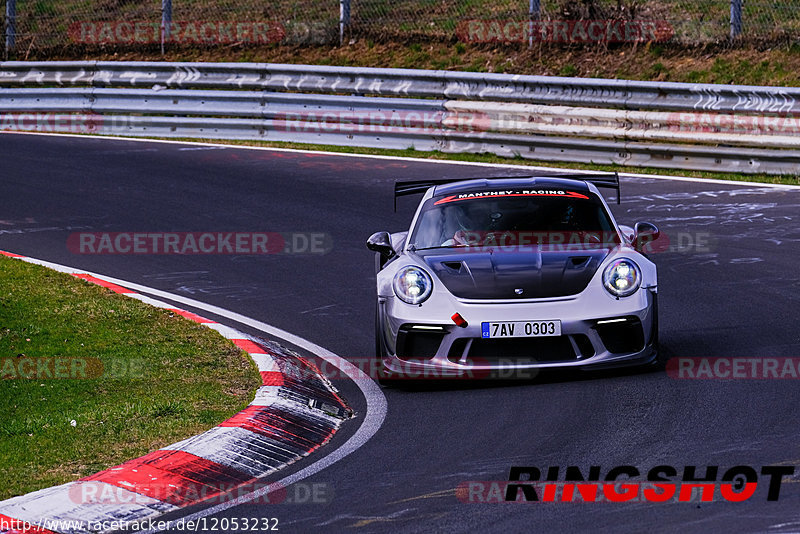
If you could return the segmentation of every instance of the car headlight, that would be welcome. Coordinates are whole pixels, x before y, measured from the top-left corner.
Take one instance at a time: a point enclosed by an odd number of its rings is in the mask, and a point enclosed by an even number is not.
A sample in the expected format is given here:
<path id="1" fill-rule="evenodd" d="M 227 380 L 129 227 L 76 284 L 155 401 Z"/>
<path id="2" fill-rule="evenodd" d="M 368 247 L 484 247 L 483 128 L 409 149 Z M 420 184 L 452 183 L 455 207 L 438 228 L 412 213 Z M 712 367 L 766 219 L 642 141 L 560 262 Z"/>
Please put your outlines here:
<path id="1" fill-rule="evenodd" d="M 626 259 L 618 259 L 613 262 L 605 269 L 603 277 L 604 286 L 609 293 L 616 297 L 626 297 L 636 292 L 639 288 L 641 284 L 641 272 L 638 266 L 632 260 Z"/>
<path id="2" fill-rule="evenodd" d="M 406 266 L 398 271 L 393 280 L 393 286 L 395 294 L 403 301 L 410 304 L 419 304 L 425 301 L 431 294 L 433 285 L 430 276 L 422 269 L 412 266 Z"/>

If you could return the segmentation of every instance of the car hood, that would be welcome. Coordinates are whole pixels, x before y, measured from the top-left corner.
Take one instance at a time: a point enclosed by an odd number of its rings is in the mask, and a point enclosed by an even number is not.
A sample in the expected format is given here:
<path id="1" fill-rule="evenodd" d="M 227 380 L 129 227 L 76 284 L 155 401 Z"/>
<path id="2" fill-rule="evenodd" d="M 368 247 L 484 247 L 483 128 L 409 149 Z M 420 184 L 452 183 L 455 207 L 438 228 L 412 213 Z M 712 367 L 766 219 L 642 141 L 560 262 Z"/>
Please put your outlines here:
<path id="1" fill-rule="evenodd" d="M 610 253 L 610 249 L 577 250 L 571 251 L 543 251 L 536 248 L 524 251 L 472 251 L 462 248 L 421 251 L 415 252 L 428 266 L 451 294 L 459 298 L 480 299 L 548 298 L 574 295 L 584 290 L 605 258 Z"/>

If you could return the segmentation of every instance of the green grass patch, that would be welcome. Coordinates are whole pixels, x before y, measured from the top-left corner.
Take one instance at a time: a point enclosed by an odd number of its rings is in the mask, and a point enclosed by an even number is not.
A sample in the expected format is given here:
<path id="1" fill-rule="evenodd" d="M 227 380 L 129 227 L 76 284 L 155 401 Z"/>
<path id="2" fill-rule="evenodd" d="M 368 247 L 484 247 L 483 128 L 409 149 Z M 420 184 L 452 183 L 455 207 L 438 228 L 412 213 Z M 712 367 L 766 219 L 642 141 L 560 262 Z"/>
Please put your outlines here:
<path id="1" fill-rule="evenodd" d="M 259 382 L 258 374 L 249 356 L 213 330 L 173 314 L 68 275 L 0 256 L 0 377 L 0 421 L 0 461 L 4 483 L 0 489 L 0 499 L 71 481 L 139 456 L 211 428 L 248 405 Z M 19 378 L 25 373 L 33 378 Z"/>
<path id="2" fill-rule="evenodd" d="M 571 64 L 563 65 L 559 71 L 559 76 L 564 76 L 568 77 L 575 76 L 578 72 L 577 68 Z"/>

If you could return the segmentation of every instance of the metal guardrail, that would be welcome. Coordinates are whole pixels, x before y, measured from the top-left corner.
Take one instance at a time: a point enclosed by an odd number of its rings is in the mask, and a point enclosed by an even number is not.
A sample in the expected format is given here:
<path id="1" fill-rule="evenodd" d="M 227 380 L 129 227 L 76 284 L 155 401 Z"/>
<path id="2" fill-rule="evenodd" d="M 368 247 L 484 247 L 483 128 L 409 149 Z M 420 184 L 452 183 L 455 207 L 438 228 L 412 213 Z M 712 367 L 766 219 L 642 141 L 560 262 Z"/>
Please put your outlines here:
<path id="1" fill-rule="evenodd" d="M 622 109 L 647 109 L 677 111 L 694 111 L 791 113 L 800 112 L 800 87 L 792 88 L 658 82 L 440 71 L 249 63 L 86 62 L 0 62 L 0 86 L 29 86 L 37 84 L 101 87 L 113 86 L 183 88 L 210 88 L 291 91 L 314 93 L 353 93 L 366 95 L 523 102 L 530 103 L 612 107 Z"/>
<path id="2" fill-rule="evenodd" d="M 79 130 L 120 135 L 221 139 L 243 139 L 468 153 L 482 152 L 547 161 L 565 161 L 749 173 L 800 174 L 800 124 L 792 117 L 800 111 L 800 88 L 733 86 L 411 70 L 292 65 L 214 63 L 79 62 L 0 62 L 0 129 Z M 45 116 L 54 113 L 86 114 L 83 127 L 65 119 Z"/>

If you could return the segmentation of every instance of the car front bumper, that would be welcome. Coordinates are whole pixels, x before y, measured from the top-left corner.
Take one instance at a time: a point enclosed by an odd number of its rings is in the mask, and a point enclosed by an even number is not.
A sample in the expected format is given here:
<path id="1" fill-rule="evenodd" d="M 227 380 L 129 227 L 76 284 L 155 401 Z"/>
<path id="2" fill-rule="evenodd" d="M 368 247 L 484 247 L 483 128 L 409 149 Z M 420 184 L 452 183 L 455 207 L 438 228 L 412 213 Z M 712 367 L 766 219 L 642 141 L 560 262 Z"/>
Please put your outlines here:
<path id="1" fill-rule="evenodd" d="M 453 298 L 441 299 L 433 306 L 410 306 L 394 298 L 379 299 L 379 327 L 384 349 L 383 365 L 387 374 L 392 376 L 440 378 L 455 377 L 531 378 L 538 369 L 551 368 L 595 369 L 647 364 L 657 357 L 657 294 L 655 288 L 642 288 L 633 296 L 617 300 L 603 294 L 592 293 L 563 298 L 522 301 L 485 302 L 465 301 Z M 539 321 L 558 319 L 561 323 L 561 336 L 501 339 L 483 339 L 482 322 Z M 457 312 L 469 323 L 466 327 L 456 326 L 450 317 Z"/>

